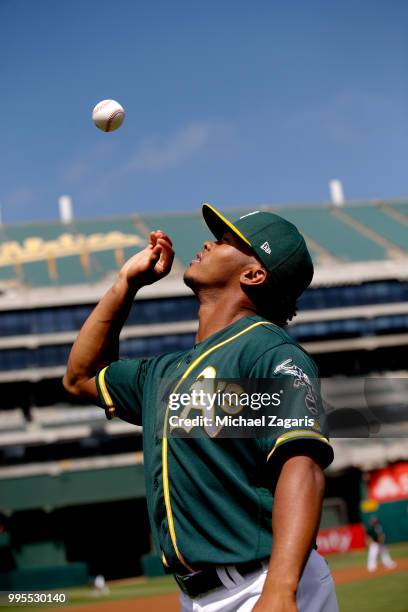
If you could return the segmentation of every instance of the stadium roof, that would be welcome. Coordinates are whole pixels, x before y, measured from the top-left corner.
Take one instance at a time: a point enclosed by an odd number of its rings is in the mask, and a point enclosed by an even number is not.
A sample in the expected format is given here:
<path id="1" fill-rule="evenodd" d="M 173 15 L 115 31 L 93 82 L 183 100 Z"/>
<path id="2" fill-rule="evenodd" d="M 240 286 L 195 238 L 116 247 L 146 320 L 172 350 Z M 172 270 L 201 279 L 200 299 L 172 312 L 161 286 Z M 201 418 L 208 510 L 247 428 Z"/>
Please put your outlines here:
<path id="1" fill-rule="evenodd" d="M 28 288 L 64 287 L 76 285 L 88 286 L 106 282 L 125 260 L 144 246 L 150 231 L 161 228 L 172 237 L 176 253 L 175 274 L 180 273 L 208 237 L 209 233 L 198 211 L 194 213 L 157 215 L 137 214 L 121 217 L 75 220 L 68 225 L 61 222 L 7 225 L 0 226 L 0 289 L 23 287 Z M 338 206 L 330 205 L 291 207 L 261 206 L 263 210 L 274 211 L 296 224 L 305 236 L 316 266 L 318 284 L 340 284 L 342 275 L 349 282 L 364 280 L 364 275 L 375 277 L 399 277 L 408 267 L 408 202 L 388 202 L 379 201 Z M 248 208 L 223 211 L 233 219 L 252 210 Z"/>

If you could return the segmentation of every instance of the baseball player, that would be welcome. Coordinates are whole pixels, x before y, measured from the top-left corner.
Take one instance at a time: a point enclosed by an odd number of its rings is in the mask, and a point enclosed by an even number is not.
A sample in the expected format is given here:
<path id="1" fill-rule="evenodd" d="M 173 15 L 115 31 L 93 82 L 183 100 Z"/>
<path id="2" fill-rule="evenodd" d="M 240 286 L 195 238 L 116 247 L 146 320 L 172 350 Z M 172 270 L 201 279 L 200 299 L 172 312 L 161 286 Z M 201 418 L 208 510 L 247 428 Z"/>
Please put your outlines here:
<path id="1" fill-rule="evenodd" d="M 180 588 L 181 609 L 199 611 L 337 612 L 334 585 L 326 563 L 315 550 L 314 541 L 319 523 L 324 486 L 323 470 L 334 458 L 326 433 L 321 430 L 321 402 L 316 387 L 317 369 L 309 355 L 282 329 L 295 313 L 296 299 L 312 281 L 313 267 L 304 239 L 295 226 L 278 215 L 258 210 L 232 222 L 208 204 L 203 205 L 203 217 L 216 240 L 206 242 L 185 271 L 184 282 L 194 291 L 199 303 L 197 342 L 188 350 L 133 360 L 119 360 L 119 335 L 139 289 L 168 275 L 174 258 L 171 239 L 162 231 L 151 232 L 149 245 L 126 262 L 113 285 L 88 318 L 72 348 L 64 381 L 65 387 L 71 394 L 104 407 L 107 418 L 117 417 L 142 426 L 148 510 L 153 538 L 166 572 L 173 574 Z M 170 411 L 163 389 L 170 380 L 171 397 L 190 390 L 194 384 L 222 379 L 276 380 L 291 382 L 290 402 L 283 405 L 285 415 L 294 416 L 291 427 L 271 427 L 267 434 L 241 437 L 223 436 L 222 427 L 203 429 L 202 435 L 190 437 L 171 435 Z M 183 408 L 184 417 L 201 412 L 188 403 Z M 192 431 L 190 426 L 175 425 L 176 430 Z M 315 416 L 313 427 L 305 417 Z"/>
<path id="2" fill-rule="evenodd" d="M 397 564 L 393 561 L 385 544 L 385 535 L 383 527 L 379 520 L 375 515 L 370 518 L 369 524 L 366 530 L 366 538 L 368 550 L 367 565 L 367 569 L 370 573 L 376 571 L 377 567 L 378 556 L 380 555 L 382 563 L 386 569 L 391 569 L 395 568 Z"/>

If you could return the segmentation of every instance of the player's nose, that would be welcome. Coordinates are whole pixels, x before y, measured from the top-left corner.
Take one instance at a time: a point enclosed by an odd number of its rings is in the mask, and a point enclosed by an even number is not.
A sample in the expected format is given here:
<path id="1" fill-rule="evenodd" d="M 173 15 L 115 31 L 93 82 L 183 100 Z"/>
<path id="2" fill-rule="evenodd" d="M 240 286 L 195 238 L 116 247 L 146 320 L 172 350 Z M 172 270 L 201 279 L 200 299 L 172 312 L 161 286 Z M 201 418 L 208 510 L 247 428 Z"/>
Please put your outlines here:
<path id="1" fill-rule="evenodd" d="M 209 240 L 208 240 L 204 242 L 203 246 L 203 250 L 205 251 L 209 251 L 212 247 L 214 244 L 214 242 Z"/>

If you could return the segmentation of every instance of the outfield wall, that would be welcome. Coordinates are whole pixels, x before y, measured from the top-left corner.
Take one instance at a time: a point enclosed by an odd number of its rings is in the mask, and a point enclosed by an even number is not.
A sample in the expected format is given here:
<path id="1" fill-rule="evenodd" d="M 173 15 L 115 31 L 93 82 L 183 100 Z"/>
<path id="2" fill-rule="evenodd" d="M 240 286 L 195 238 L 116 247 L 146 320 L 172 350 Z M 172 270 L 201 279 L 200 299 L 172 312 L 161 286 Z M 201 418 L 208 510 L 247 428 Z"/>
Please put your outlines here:
<path id="1" fill-rule="evenodd" d="M 368 525 L 371 517 L 376 516 L 383 526 L 387 543 L 395 543 L 408 540 L 408 462 L 397 462 L 387 467 L 369 472 L 363 482 L 361 510 L 363 522 Z"/>
<path id="2" fill-rule="evenodd" d="M 4 479 L 0 480 L 1 498 L 1 511 L 8 513 L 14 511 L 46 507 L 51 508 L 58 508 L 67 506 L 144 497 L 145 491 L 143 465 L 128 466 L 90 470 L 72 471 L 65 471 L 55 474 L 46 474 Z"/>

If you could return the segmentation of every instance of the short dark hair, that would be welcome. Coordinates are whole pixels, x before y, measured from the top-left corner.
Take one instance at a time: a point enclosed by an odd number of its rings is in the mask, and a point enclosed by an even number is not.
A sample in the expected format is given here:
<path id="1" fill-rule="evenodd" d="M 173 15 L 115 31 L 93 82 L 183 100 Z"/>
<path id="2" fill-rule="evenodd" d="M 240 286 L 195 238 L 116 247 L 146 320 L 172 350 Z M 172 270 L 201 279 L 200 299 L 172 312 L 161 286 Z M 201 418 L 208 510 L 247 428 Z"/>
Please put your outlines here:
<path id="1" fill-rule="evenodd" d="M 246 285 L 243 289 L 254 305 L 258 314 L 266 318 L 275 324 L 281 327 L 285 327 L 297 314 L 297 297 L 293 297 L 284 286 L 276 285 L 268 275 L 264 283 L 257 285 Z"/>

